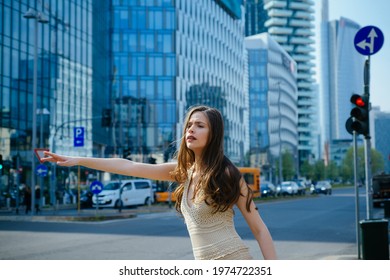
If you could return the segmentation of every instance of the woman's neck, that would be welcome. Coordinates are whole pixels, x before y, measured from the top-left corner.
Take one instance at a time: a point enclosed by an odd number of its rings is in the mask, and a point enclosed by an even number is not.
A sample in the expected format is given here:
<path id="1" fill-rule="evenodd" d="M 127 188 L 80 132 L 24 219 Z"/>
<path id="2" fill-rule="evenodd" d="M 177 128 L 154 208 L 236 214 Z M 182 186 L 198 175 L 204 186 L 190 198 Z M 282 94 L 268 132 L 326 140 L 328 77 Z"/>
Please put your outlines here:
<path id="1" fill-rule="evenodd" d="M 195 159 L 195 161 L 193 165 L 194 171 L 196 173 L 197 173 L 202 170 L 203 170 L 202 163 L 200 159 Z"/>

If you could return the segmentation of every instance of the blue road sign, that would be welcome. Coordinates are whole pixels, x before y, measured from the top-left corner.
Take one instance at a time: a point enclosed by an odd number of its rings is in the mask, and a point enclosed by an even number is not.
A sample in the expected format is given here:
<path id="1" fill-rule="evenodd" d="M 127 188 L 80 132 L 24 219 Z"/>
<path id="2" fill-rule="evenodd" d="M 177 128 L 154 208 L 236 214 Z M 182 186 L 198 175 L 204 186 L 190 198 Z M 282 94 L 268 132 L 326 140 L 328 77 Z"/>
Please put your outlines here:
<path id="1" fill-rule="evenodd" d="M 384 36 L 381 30 L 378 28 L 374 26 L 368 26 L 361 28 L 356 34 L 354 40 L 354 45 L 356 49 L 360 54 L 370 56 L 368 55 L 372 55 L 376 53 L 380 50 L 383 45 L 384 41 Z"/>
<path id="2" fill-rule="evenodd" d="M 43 177 L 47 176 L 48 172 L 48 167 L 47 169 L 46 165 L 42 164 L 40 164 L 36 167 L 35 171 L 38 176 Z"/>
<path id="3" fill-rule="evenodd" d="M 103 184 L 99 181 L 96 180 L 92 182 L 90 186 L 90 189 L 93 194 L 99 194 L 103 189 Z"/>
<path id="4" fill-rule="evenodd" d="M 74 127 L 74 147 L 83 147 L 84 145 L 84 127 Z"/>

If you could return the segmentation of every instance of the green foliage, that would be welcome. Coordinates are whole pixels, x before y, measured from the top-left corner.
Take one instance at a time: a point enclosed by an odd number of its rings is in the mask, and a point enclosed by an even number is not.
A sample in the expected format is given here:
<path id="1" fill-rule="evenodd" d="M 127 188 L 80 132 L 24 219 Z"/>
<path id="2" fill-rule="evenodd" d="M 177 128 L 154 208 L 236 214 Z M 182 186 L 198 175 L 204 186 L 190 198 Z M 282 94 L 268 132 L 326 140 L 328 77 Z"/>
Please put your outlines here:
<path id="1" fill-rule="evenodd" d="M 313 180 L 323 180 L 328 179 L 335 180 L 341 178 L 344 182 L 349 181 L 353 181 L 354 177 L 354 170 L 353 147 L 351 147 L 347 152 L 341 166 L 338 166 L 335 162 L 331 161 L 326 167 L 322 159 L 311 165 L 307 160 L 301 166 L 300 175 Z M 381 173 L 384 169 L 384 160 L 381 154 L 375 150 L 371 148 L 371 160 L 372 164 L 371 167 L 373 175 Z M 358 180 L 365 180 L 365 162 L 364 147 L 358 147 Z"/>
<path id="2" fill-rule="evenodd" d="M 344 181 L 349 180 L 353 180 L 354 176 L 354 166 L 353 147 L 348 149 L 348 150 L 341 166 L 342 172 L 341 174 Z M 371 149 L 371 171 L 373 175 L 381 173 L 384 169 L 384 160 L 382 156 L 377 150 Z M 358 173 L 358 180 L 365 180 L 365 162 L 364 147 L 360 146 L 357 151 Z"/>
<path id="3" fill-rule="evenodd" d="M 292 154 L 288 151 L 284 151 L 282 154 L 282 160 L 283 158 L 282 164 L 282 168 L 283 176 L 284 180 L 292 180 L 294 177 L 296 173 L 296 170 L 294 162 L 294 158 Z"/>

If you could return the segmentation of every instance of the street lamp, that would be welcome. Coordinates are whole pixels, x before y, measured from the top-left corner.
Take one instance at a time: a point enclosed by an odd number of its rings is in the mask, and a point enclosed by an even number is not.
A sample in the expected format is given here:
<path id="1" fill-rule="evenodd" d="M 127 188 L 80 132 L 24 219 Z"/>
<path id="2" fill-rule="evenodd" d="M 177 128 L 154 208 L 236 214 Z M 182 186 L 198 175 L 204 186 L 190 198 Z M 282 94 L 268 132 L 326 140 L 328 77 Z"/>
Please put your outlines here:
<path id="1" fill-rule="evenodd" d="M 42 14 L 30 8 L 22 17 L 29 19 L 34 19 L 34 60 L 33 83 L 33 108 L 32 113 L 33 111 L 32 122 L 32 158 L 31 181 L 31 189 L 32 193 L 31 198 L 31 215 L 34 215 L 35 199 L 35 165 L 34 150 L 36 147 L 36 134 L 37 130 L 36 126 L 37 120 L 36 121 L 37 103 L 37 67 L 38 53 L 37 49 L 38 39 L 38 22 L 43 24 L 48 23 L 48 19 Z"/>
<path id="2" fill-rule="evenodd" d="M 282 169 L 282 148 L 281 129 L 281 121 L 282 117 L 281 112 L 281 86 L 280 88 L 281 82 L 279 81 L 277 82 L 278 88 L 278 105 L 279 121 L 279 125 L 278 123 L 279 129 L 279 180 L 280 184 L 281 184 L 283 180 Z"/>

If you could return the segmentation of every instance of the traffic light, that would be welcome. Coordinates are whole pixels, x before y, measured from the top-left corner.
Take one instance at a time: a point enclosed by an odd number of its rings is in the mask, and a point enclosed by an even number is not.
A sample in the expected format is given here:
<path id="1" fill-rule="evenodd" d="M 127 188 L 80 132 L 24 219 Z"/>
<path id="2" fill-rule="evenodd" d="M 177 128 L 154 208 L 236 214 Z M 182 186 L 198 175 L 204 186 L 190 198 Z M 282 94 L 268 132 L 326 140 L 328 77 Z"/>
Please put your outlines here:
<path id="1" fill-rule="evenodd" d="M 104 127 L 110 127 L 112 122 L 112 110 L 110 109 L 103 109 L 102 116 L 101 126 Z"/>
<path id="2" fill-rule="evenodd" d="M 0 154 L 0 175 L 4 174 L 3 173 L 3 169 L 4 167 L 2 154 Z"/>
<path id="3" fill-rule="evenodd" d="M 365 136 L 369 136 L 369 101 L 366 95 L 361 96 L 357 94 L 353 94 L 350 99 L 351 103 L 356 106 L 351 110 L 350 115 L 346 123 L 346 127 L 347 131 L 352 135 L 354 130 L 357 134 L 361 134 Z"/>

